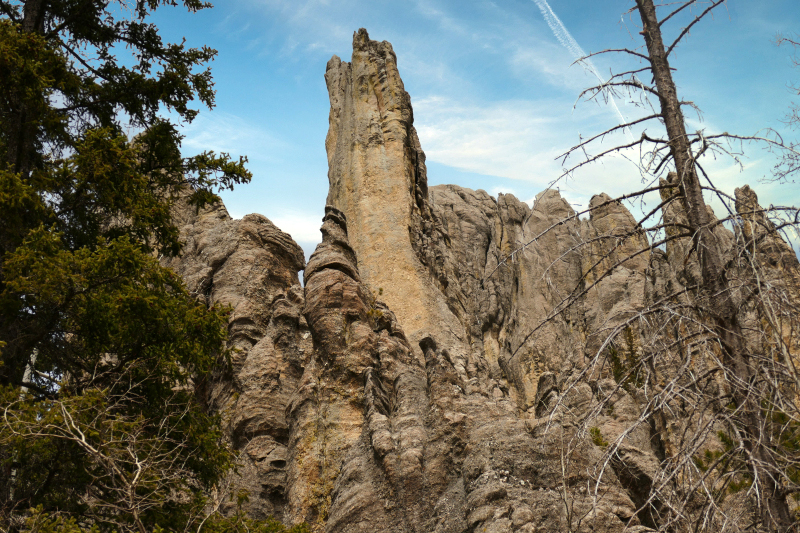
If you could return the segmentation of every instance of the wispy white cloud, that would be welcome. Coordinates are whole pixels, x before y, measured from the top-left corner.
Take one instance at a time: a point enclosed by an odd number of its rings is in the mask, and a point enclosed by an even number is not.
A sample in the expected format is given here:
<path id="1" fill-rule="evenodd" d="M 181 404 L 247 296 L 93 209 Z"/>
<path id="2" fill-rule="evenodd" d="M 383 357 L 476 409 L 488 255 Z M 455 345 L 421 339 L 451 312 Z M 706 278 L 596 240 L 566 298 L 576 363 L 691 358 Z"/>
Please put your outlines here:
<path id="1" fill-rule="evenodd" d="M 560 43 L 567 49 L 576 61 L 580 60 L 586 67 L 597 79 L 600 84 L 604 83 L 605 81 L 598 71 L 590 58 L 586 58 L 587 54 L 583 50 L 548 4 L 547 0 L 533 0 L 542 13 L 547 23 Z M 606 97 L 623 125 L 626 121 L 619 109 L 613 95 L 608 93 Z M 632 141 L 633 137 L 629 129 L 626 129 L 628 136 Z"/>
<path id="2" fill-rule="evenodd" d="M 557 15 L 554 12 L 546 0 L 533 0 L 542 13 L 545 20 L 557 39 L 570 53 L 576 60 L 586 56 L 584 51 L 571 35 Z M 595 70 L 590 60 L 587 60 L 587 64 L 591 66 L 590 69 Z"/>
<path id="3" fill-rule="evenodd" d="M 612 196 L 618 196 L 646 186 L 637 168 L 641 153 L 635 148 L 611 154 L 564 177 L 564 162 L 559 157 L 579 140 L 576 132 L 583 129 L 591 134 L 606 128 L 597 125 L 607 121 L 607 113 L 596 107 L 572 118 L 563 111 L 570 106 L 566 101 L 537 102 L 533 101 L 508 101 L 485 105 L 465 105 L 441 96 L 419 100 L 414 107 L 420 140 L 429 160 L 465 171 L 487 176 L 484 188 L 494 195 L 500 192 L 513 194 L 530 204 L 534 199 L 518 195 L 518 191 L 540 191 L 552 186 L 578 211 L 587 208 L 592 196 L 604 192 Z M 621 132 L 590 148 L 590 155 L 627 142 Z M 652 194 L 643 200 L 646 205 L 632 204 L 628 207 L 635 213 L 646 212 L 658 203 L 658 194 Z M 519 188 L 497 184 L 491 176 L 522 181 Z M 579 153 L 566 163 L 571 166 L 583 160 L 585 154 Z"/>
<path id="4" fill-rule="evenodd" d="M 472 33 L 472 29 L 460 22 L 453 16 L 440 9 L 430 0 L 415 0 L 415 10 L 424 16 L 437 22 L 441 29 L 461 35 L 465 35 Z"/>
<path id="5" fill-rule="evenodd" d="M 577 95 L 581 89 L 587 86 L 589 78 L 585 69 L 577 65 L 570 67 L 570 59 L 561 48 L 551 42 L 543 40 L 532 42 L 518 42 L 513 44 L 507 58 L 508 65 L 512 73 L 521 80 L 541 79 L 558 88 L 572 91 Z"/>
<path id="6" fill-rule="evenodd" d="M 464 105 L 446 97 L 438 96 L 420 100 L 414 105 L 420 139 L 428 159 L 469 172 L 530 182 L 543 189 L 563 174 L 562 162 L 557 158 L 578 141 L 575 131 L 581 126 L 592 129 L 593 113 L 589 112 L 573 121 L 564 111 L 570 105 L 565 102 L 504 101 L 486 105 Z M 557 185 L 576 200 L 585 201 L 593 194 L 605 191 L 610 194 L 621 189 L 620 176 L 635 176 L 635 166 L 625 158 L 617 156 L 577 172 L 573 178 L 561 180 Z"/>
<path id="7" fill-rule="evenodd" d="M 359 9 L 358 2 L 354 0 L 337 0 L 333 3 L 329 0 L 245 0 L 244 4 L 254 12 L 251 16 L 261 16 L 275 29 L 282 44 L 278 46 L 278 53 L 284 57 L 292 56 L 299 51 L 332 53 L 344 39 L 345 43 L 352 35 L 353 29 L 345 14 L 355 12 Z M 276 50 L 274 44 L 265 44 L 272 53 Z"/>
<path id="8" fill-rule="evenodd" d="M 227 152 L 234 156 L 246 153 L 250 159 L 263 159 L 270 160 L 280 158 L 282 153 L 289 149 L 289 144 L 267 131 L 238 116 L 222 112 L 208 112 L 198 116 L 193 122 L 183 127 L 182 132 L 185 137 L 182 144 L 185 149 L 196 152 L 207 150 L 212 150 L 216 152 Z"/>
<path id="9" fill-rule="evenodd" d="M 542 112 L 542 107 L 530 101 L 503 102 L 485 105 L 467 105 L 458 103 L 448 97 L 438 96 L 423 99 L 416 102 L 415 107 L 416 126 L 424 149 L 429 158 L 460 169 L 478 173 L 528 181 L 546 182 L 556 167 L 551 163 L 561 150 L 549 142 L 549 131 L 553 126 L 552 117 Z M 541 158 L 546 153 L 549 157 Z"/>

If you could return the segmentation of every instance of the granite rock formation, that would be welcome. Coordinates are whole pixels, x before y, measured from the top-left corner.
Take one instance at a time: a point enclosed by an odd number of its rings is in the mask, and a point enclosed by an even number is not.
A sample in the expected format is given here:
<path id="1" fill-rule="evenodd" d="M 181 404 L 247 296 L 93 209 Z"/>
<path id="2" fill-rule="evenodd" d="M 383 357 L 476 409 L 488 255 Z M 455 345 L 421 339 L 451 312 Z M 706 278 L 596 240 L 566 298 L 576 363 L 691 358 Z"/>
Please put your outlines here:
<path id="1" fill-rule="evenodd" d="M 586 362 L 620 338 L 631 355 L 642 349 L 642 331 L 629 325 L 641 310 L 697 280 L 690 239 L 678 236 L 664 250 L 652 249 L 627 208 L 602 193 L 591 199 L 591 216 L 581 219 L 555 190 L 544 191 L 530 206 L 509 195 L 490 195 L 452 185 L 428 187 L 424 154 L 413 126 L 413 113 L 390 43 L 371 41 L 364 29 L 354 34 L 352 62 L 330 59 L 325 76 L 331 103 L 327 148 L 330 190 L 322 226 L 323 241 L 306 264 L 298 244 L 259 214 L 232 221 L 220 204 L 199 214 L 183 208 L 176 213 L 186 245 L 184 255 L 170 263 L 200 299 L 233 307 L 230 328 L 234 362 L 201 390 L 210 408 L 222 412 L 232 444 L 242 452 L 243 466 L 230 484 L 250 490 L 249 512 L 256 517 L 272 514 L 288 523 L 308 522 L 314 532 L 474 532 L 648 531 L 659 502 L 643 499 L 659 474 L 660 459 L 669 443 L 655 442 L 649 428 L 637 425 L 643 400 L 633 389 L 618 386 L 608 371 L 589 369 Z M 745 187 L 736 191 L 737 207 L 747 220 L 737 236 L 720 226 L 716 232 L 724 248 L 738 238 L 748 241 L 788 299 L 798 301 L 800 267 L 792 250 L 757 213 L 755 193 Z M 682 213 L 675 202 L 665 209 L 664 219 L 680 222 Z M 611 462 L 605 462 L 604 449 L 610 441 L 620 444 Z M 659 422 L 674 429 L 687 422 L 677 417 Z M 776 325 L 775 331 L 795 343 L 796 334 Z M 592 412 L 592 432 L 576 421 Z"/>
<path id="2" fill-rule="evenodd" d="M 230 305 L 229 342 L 233 350 L 231 366 L 202 387 L 201 393 L 209 408 L 222 414 L 227 434 L 235 448 L 241 451 L 239 473 L 231 480 L 232 486 L 222 495 L 223 505 L 234 506 L 227 496 L 242 487 L 251 494 L 246 509 L 253 517 L 281 516 L 284 512 L 288 471 L 290 427 L 284 409 L 297 388 L 313 345 L 303 313 L 304 293 L 297 274 L 305 265 L 303 250 L 289 237 L 262 215 L 249 215 L 240 220 L 232 220 L 221 203 L 199 212 L 185 202 L 178 202 L 175 212 L 184 244 L 183 255 L 167 264 L 183 277 L 190 291 L 209 305 Z"/>

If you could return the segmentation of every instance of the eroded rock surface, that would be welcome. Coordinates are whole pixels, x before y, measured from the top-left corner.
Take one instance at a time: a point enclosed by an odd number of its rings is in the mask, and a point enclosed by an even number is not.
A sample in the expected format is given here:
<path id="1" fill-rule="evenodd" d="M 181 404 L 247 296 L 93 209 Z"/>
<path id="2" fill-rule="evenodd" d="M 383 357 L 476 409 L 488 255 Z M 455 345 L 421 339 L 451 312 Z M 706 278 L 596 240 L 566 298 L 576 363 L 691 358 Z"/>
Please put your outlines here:
<path id="1" fill-rule="evenodd" d="M 231 367 L 204 386 L 202 394 L 210 409 L 222 413 L 227 433 L 235 448 L 240 451 L 241 467 L 222 496 L 225 500 L 223 507 L 235 505 L 228 497 L 242 488 L 249 492 L 250 498 L 245 508 L 253 517 L 264 518 L 270 515 L 282 516 L 287 489 L 288 441 L 290 430 L 285 414 L 286 408 L 297 387 L 306 362 L 312 352 L 310 333 L 302 313 L 304 294 L 297 275 L 305 263 L 302 249 L 289 237 L 262 215 L 249 215 L 240 220 L 232 220 L 221 203 L 197 213 L 193 207 L 179 203 L 175 211 L 184 244 L 183 255 L 167 264 L 184 278 L 190 291 L 209 305 L 224 305 L 232 308 L 229 325 L 229 341 L 233 349 Z"/>
<path id="2" fill-rule="evenodd" d="M 634 505 L 612 473 L 596 485 L 590 473 L 601 452 L 588 441 L 569 451 L 571 467 L 567 480 L 562 468 L 560 439 L 576 438 L 576 431 L 567 417 L 553 423 L 552 431 L 544 431 L 545 422 L 536 423 L 519 416 L 517 407 L 490 374 L 488 365 L 467 368 L 429 335 L 418 341 L 425 360 L 419 359 L 393 313 L 361 282 L 356 256 L 348 243 L 346 217 L 336 208 L 328 207 L 322 229 L 323 241 L 312 256 L 305 271 L 306 303 L 304 313 L 314 340 L 314 351 L 287 412 L 292 429 L 288 520 L 309 522 L 315 531 L 458 532 L 473 530 L 502 531 L 564 530 L 570 517 L 564 510 L 564 497 L 577 518 L 594 512 L 594 526 L 612 530 L 619 529 L 634 515 Z M 591 401 L 591 391 L 582 390 L 563 401 L 564 409 L 578 408 L 581 402 Z M 601 495 L 596 501 L 588 493 L 590 485 Z"/>

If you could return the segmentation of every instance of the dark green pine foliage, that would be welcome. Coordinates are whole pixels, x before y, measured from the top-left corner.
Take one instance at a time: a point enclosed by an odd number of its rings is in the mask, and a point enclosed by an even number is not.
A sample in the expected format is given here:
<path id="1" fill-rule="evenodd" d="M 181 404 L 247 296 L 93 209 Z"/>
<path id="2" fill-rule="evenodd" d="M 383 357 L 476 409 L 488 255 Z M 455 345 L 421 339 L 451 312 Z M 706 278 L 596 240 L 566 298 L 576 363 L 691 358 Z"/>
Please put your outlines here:
<path id="1" fill-rule="evenodd" d="M 176 0 L 0 0 L 0 443 L 0 531 L 70 532 L 87 531 L 283 531 L 279 523 L 250 521 L 239 513 L 225 518 L 213 512 L 221 504 L 247 496 L 225 494 L 219 483 L 236 461 L 223 441 L 217 417 L 206 412 L 195 398 L 194 388 L 217 364 L 225 364 L 226 309 L 207 308 L 193 300 L 176 274 L 160 266 L 157 257 L 179 253 L 178 232 L 170 217 L 172 204 L 182 195 L 199 208 L 217 199 L 216 192 L 250 180 L 244 159 L 211 152 L 183 158 L 177 126 L 162 118 L 168 112 L 187 123 L 197 115 L 196 106 L 213 107 L 214 91 L 207 63 L 215 57 L 215 50 L 164 43 L 148 17 L 157 7 L 177 5 Z M 190 12 L 211 6 L 197 0 L 182 1 Z M 132 140 L 125 131 L 139 132 Z"/>

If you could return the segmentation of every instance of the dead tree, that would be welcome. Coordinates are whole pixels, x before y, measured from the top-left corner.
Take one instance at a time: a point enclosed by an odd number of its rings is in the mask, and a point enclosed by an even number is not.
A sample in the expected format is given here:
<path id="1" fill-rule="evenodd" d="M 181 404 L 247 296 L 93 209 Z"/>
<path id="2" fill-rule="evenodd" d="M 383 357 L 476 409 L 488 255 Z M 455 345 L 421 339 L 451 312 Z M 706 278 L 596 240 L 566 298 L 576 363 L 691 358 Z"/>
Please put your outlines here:
<path id="1" fill-rule="evenodd" d="M 553 319 L 594 290 L 618 267 L 639 254 L 654 253 L 664 246 L 685 265 L 694 265 L 696 276 L 673 290 L 653 298 L 637 314 L 608 324 L 604 331 L 591 332 L 598 340 L 584 369 L 572 378 L 572 384 L 613 375 L 615 385 L 598 392 L 598 404 L 583 418 L 586 431 L 606 449 L 606 460 L 598 469 L 613 469 L 621 480 L 627 477 L 638 509 L 637 522 L 662 531 L 793 531 L 799 523 L 786 498 L 800 493 L 800 383 L 797 371 L 800 289 L 800 264 L 780 232 L 799 228 L 800 216 L 794 207 L 759 206 L 752 191 L 744 187 L 734 195 L 717 188 L 702 166 L 704 155 L 740 156 L 743 142 L 760 142 L 797 160 L 797 147 L 770 130 L 751 135 L 688 133 L 683 111 L 696 105 L 679 97 L 669 61 L 672 51 L 702 20 L 724 5 L 726 0 L 663 2 L 636 0 L 628 14 L 638 14 L 644 47 L 599 51 L 625 54 L 641 62 L 639 66 L 617 74 L 580 94 L 586 100 L 625 95 L 649 110 L 645 115 L 579 142 L 563 158 L 583 157 L 564 174 L 609 155 L 636 148 L 640 151 L 640 170 L 649 182 L 645 187 L 609 202 L 636 199 L 658 190 L 661 200 L 655 208 L 644 210 L 636 228 L 626 234 L 603 235 L 577 244 L 574 249 L 592 250 L 599 242 L 606 252 L 590 253 L 582 282 L 548 315 Z M 629 394 L 641 407 L 641 417 L 609 442 L 592 425 L 618 394 Z M 660 463 L 648 473 L 639 472 L 626 461 L 624 445 L 629 435 L 641 427 L 651 429 L 651 452 Z M 612 133 L 656 122 L 663 133 L 655 136 L 644 129 L 639 138 L 590 155 L 586 150 Z M 615 251 L 641 234 L 649 235 L 648 244 L 614 261 Z M 729 212 L 718 219 L 708 207 L 704 194 L 717 196 Z M 664 43 L 664 24 L 685 21 L 672 42 Z M 620 356 L 627 335 L 631 356 Z M 603 206 L 595 205 L 571 218 L 575 219 Z M 533 339 L 541 324 L 527 336 Z"/>
<path id="2" fill-rule="evenodd" d="M 754 479 L 758 479 L 761 489 L 760 496 L 761 523 L 779 531 L 787 531 L 792 522 L 786 500 L 787 496 L 781 489 L 782 468 L 771 453 L 770 435 L 762 435 L 760 398 L 751 395 L 751 384 L 758 371 L 750 354 L 738 318 L 738 311 L 732 299 L 719 242 L 713 232 L 696 166 L 696 155 L 690 144 L 679 99 L 669 66 L 668 53 L 674 49 L 675 43 L 667 51 L 662 40 L 661 26 L 653 0 L 637 0 L 637 7 L 642 23 L 642 31 L 661 109 L 661 116 L 668 135 L 670 151 L 677 174 L 677 180 L 689 227 L 693 237 L 693 251 L 697 254 L 702 272 L 701 294 L 703 299 L 707 299 L 706 313 L 713 322 L 713 327 L 723 353 L 723 363 L 729 371 L 726 375 L 731 388 L 733 401 L 740 409 L 739 423 Z M 716 0 L 704 13 L 721 4 L 724 0 Z"/>

